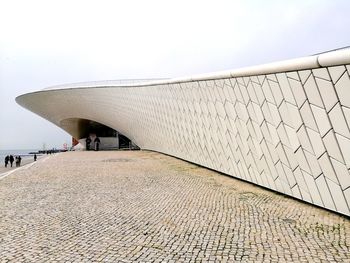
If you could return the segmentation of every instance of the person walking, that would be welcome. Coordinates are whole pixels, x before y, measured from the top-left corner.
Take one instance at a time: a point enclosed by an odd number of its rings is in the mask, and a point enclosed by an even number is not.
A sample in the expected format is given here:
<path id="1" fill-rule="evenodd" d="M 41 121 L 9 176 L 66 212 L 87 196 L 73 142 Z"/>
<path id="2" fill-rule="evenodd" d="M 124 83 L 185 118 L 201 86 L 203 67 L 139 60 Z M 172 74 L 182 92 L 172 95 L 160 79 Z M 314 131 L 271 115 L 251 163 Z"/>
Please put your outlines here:
<path id="1" fill-rule="evenodd" d="M 100 140 L 97 136 L 94 141 L 95 145 L 95 151 L 99 151 Z"/>
<path id="2" fill-rule="evenodd" d="M 9 162 L 10 157 L 7 155 L 5 158 L 5 167 L 6 169 Z"/>
<path id="3" fill-rule="evenodd" d="M 21 157 L 19 154 L 18 159 L 18 165 L 20 168 L 22 158 Z"/>
<path id="4" fill-rule="evenodd" d="M 13 154 L 12 156 L 11 154 L 9 158 L 11 167 L 13 166 L 14 159 Z"/>
<path id="5" fill-rule="evenodd" d="M 37 155 L 35 153 L 34 155 L 34 161 L 38 160 L 37 159 Z"/>
<path id="6" fill-rule="evenodd" d="M 90 148 L 91 139 L 89 135 L 86 139 L 86 149 L 87 151 L 91 149 Z"/>

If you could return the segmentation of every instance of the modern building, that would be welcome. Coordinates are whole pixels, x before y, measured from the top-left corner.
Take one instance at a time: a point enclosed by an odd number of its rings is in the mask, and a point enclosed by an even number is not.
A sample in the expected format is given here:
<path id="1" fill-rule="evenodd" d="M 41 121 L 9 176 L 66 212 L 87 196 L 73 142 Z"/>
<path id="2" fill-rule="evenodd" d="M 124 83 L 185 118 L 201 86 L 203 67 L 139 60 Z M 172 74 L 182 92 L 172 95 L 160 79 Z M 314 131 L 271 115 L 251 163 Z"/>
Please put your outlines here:
<path id="1" fill-rule="evenodd" d="M 94 134 L 107 140 L 103 143 L 112 148 L 117 145 L 116 133 L 122 134 L 142 149 L 157 151 L 183 159 L 285 194 L 315 205 L 350 216 L 350 210 L 350 48 L 307 57 L 247 68 L 183 78 L 126 82 L 112 81 L 71 84 L 53 87 L 17 97 L 16 101 L 22 106 L 62 128 L 83 144 L 87 136 Z"/>

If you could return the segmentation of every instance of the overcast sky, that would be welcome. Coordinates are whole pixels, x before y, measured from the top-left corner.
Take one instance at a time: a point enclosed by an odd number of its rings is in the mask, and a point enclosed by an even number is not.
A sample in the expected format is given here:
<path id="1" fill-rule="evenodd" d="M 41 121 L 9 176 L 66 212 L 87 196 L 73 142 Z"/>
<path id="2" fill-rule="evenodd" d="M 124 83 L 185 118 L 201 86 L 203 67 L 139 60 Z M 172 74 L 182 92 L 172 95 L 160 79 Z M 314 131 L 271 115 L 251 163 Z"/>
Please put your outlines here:
<path id="1" fill-rule="evenodd" d="M 208 72 L 232 69 L 310 55 L 328 50 L 350 45 L 350 0 L 219 0 L 211 1 L 173 0 L 142 0 L 138 1 L 98 0 L 93 1 L 83 0 L 0 0 L 0 149 L 42 149 L 44 142 L 47 148 L 55 147 L 62 148 L 63 143 L 70 143 L 71 137 L 61 129 L 16 104 L 15 97 L 21 94 L 60 84 L 87 81 L 133 78 L 179 77 Z"/>

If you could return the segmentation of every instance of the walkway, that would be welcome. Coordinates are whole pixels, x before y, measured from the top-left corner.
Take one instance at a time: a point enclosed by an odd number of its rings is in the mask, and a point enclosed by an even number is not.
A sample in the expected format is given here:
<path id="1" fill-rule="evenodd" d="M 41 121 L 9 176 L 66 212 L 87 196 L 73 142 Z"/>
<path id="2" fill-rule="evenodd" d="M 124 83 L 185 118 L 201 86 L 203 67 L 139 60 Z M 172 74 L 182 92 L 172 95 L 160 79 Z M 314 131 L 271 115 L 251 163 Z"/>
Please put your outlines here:
<path id="1" fill-rule="evenodd" d="M 156 153 L 144 151 L 128 152 L 71 152 L 55 155 L 39 161 L 26 169 L 18 170 L 0 181 L 0 262 L 236 262 L 339 262 L 350 261 L 350 223 L 349 219 L 315 207 L 176 159 Z"/>

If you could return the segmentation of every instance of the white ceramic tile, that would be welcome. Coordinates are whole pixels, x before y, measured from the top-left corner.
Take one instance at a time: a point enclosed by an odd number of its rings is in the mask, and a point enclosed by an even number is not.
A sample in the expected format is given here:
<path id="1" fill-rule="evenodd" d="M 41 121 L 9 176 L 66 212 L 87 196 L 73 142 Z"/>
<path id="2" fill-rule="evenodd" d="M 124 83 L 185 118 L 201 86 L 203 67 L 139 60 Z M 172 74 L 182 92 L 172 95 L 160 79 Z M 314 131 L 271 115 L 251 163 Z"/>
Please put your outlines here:
<path id="1" fill-rule="evenodd" d="M 305 83 L 310 76 L 311 74 L 311 70 L 301 70 L 303 71 L 298 71 L 300 79 L 303 85 Z"/>
<path id="2" fill-rule="evenodd" d="M 326 181 L 329 187 L 329 189 L 334 200 L 335 200 L 335 204 L 337 211 L 338 211 L 345 214 L 349 214 L 349 209 L 346 202 L 345 198 L 341 189 L 340 186 L 331 181 L 326 179 Z"/>
<path id="3" fill-rule="evenodd" d="M 274 164 L 277 163 L 277 162 L 279 159 L 274 145 L 268 142 L 266 142 L 266 144 L 269 150 L 272 161 Z"/>
<path id="4" fill-rule="evenodd" d="M 312 130 L 313 129 L 306 128 L 307 133 L 311 143 L 313 150 L 314 153 L 317 158 L 323 154 L 326 150 L 323 144 L 322 139 L 319 133 Z"/>
<path id="5" fill-rule="evenodd" d="M 333 131 L 330 131 L 327 135 L 323 137 L 323 141 L 329 155 L 335 159 L 343 163 L 344 163 L 344 161 L 337 141 Z"/>
<path id="6" fill-rule="evenodd" d="M 322 79 L 316 78 L 316 82 L 322 98 L 325 108 L 327 112 L 339 101 L 335 92 L 335 89 L 331 81 L 329 81 Z"/>
<path id="7" fill-rule="evenodd" d="M 283 186 L 279 177 L 275 180 L 276 189 L 278 192 L 285 193 L 284 187 Z"/>
<path id="8" fill-rule="evenodd" d="M 233 88 L 233 90 L 238 101 L 243 104 L 245 103 L 244 100 L 243 96 L 239 87 L 239 84 L 237 85 Z"/>
<path id="9" fill-rule="evenodd" d="M 292 189 L 291 188 L 292 192 L 293 197 L 300 199 L 302 199 L 302 198 L 298 185 L 295 185 Z"/>
<path id="10" fill-rule="evenodd" d="M 287 158 L 289 162 L 290 166 L 290 167 L 293 171 L 298 165 L 297 159 L 292 149 L 286 146 L 284 146 L 284 148 Z"/>
<path id="11" fill-rule="evenodd" d="M 276 146 L 276 152 L 280 161 L 281 162 L 285 165 L 289 166 L 288 160 L 284 151 L 283 146 L 281 143 Z"/>
<path id="12" fill-rule="evenodd" d="M 282 143 L 282 144 L 290 146 L 289 138 L 288 137 L 283 124 L 281 124 L 276 128 L 278 129 L 276 129 L 280 139 Z"/>
<path id="13" fill-rule="evenodd" d="M 253 87 L 254 87 L 255 93 L 259 102 L 260 105 L 263 105 L 261 104 L 265 101 L 265 97 L 263 92 L 262 89 L 261 85 L 256 83 L 252 83 Z"/>
<path id="14" fill-rule="evenodd" d="M 331 80 L 327 70 L 326 68 L 320 68 L 316 69 L 313 69 L 312 71 L 314 76 L 318 78 L 321 78 L 327 80 Z"/>
<path id="15" fill-rule="evenodd" d="M 290 116 L 293 123 L 293 127 L 296 129 L 300 129 L 299 128 L 302 124 L 302 119 L 300 113 L 300 112 L 297 107 L 289 103 L 286 103 L 287 109 L 288 107 L 289 116 Z"/>
<path id="16" fill-rule="evenodd" d="M 306 95 L 304 91 L 304 89 L 300 82 L 291 78 L 288 79 L 290 84 L 291 90 L 293 94 L 298 107 L 299 109 L 305 101 L 306 99 Z"/>
<path id="17" fill-rule="evenodd" d="M 348 108 L 343 106 L 341 107 L 345 118 L 347 122 L 349 129 L 350 127 L 350 108 Z"/>
<path id="18" fill-rule="evenodd" d="M 243 120 L 245 123 L 249 118 L 248 112 L 246 107 L 243 103 L 237 102 L 235 106 L 236 111 L 239 119 Z"/>
<path id="19" fill-rule="evenodd" d="M 279 107 L 278 109 L 282 120 L 283 122 L 291 127 L 294 127 L 294 123 L 293 123 L 292 119 L 288 110 L 287 104 L 286 102 L 282 102 Z"/>
<path id="20" fill-rule="evenodd" d="M 225 105 L 224 105 L 226 113 L 228 117 L 229 118 L 233 120 L 235 120 L 237 116 L 237 113 L 235 109 L 233 104 L 227 101 L 226 101 Z"/>
<path id="21" fill-rule="evenodd" d="M 277 82 L 277 79 L 275 74 L 268 74 L 267 76 L 266 74 L 266 78 L 269 80 L 273 80 L 271 81 Z"/>
<path id="22" fill-rule="evenodd" d="M 314 204 L 321 206 L 323 206 L 324 205 L 321 198 L 319 191 L 314 180 L 313 176 L 303 171 L 302 172 L 302 173 L 304 177 L 306 183 L 308 187 L 309 191 L 310 194 Z"/>
<path id="23" fill-rule="evenodd" d="M 254 102 L 249 102 L 247 106 L 247 109 L 249 116 L 251 119 L 252 120 L 256 122 L 258 122 L 257 116 L 256 116 L 252 103 Z"/>
<path id="24" fill-rule="evenodd" d="M 336 176 L 338 180 L 335 180 L 335 182 L 339 182 L 340 185 L 342 189 L 346 189 L 346 188 L 350 187 L 350 176 L 349 171 L 345 165 L 340 162 L 336 161 L 335 159 L 331 159 L 331 162 L 333 166 L 335 173 Z"/>
<path id="25" fill-rule="evenodd" d="M 272 141 L 271 141 L 274 146 L 276 146 L 280 141 L 280 139 L 277 132 L 276 127 L 268 123 L 267 122 L 267 127 L 268 127 L 271 138 Z"/>
<path id="26" fill-rule="evenodd" d="M 261 87 L 264 93 L 266 100 L 271 103 L 275 103 L 275 101 L 270 88 L 269 84 L 267 80 L 265 80 Z"/>
<path id="27" fill-rule="evenodd" d="M 309 190 L 305 182 L 304 176 L 299 168 L 297 168 L 294 172 L 295 178 L 298 184 L 300 192 L 301 192 L 302 198 L 304 200 L 312 203 L 311 194 L 310 196 Z"/>
<path id="28" fill-rule="evenodd" d="M 304 151 L 304 153 L 308 163 L 311 170 L 311 173 L 314 178 L 317 178 L 322 172 L 320 166 L 316 157 L 312 154 L 306 151 Z"/>
<path id="29" fill-rule="evenodd" d="M 280 74 L 276 74 L 277 80 L 278 78 L 279 85 L 281 89 L 281 91 L 285 100 L 288 102 L 293 104 L 296 105 L 296 104 L 293 93 L 292 93 L 286 74 L 284 73 L 278 73 Z"/>
<path id="30" fill-rule="evenodd" d="M 319 163 L 324 176 L 328 179 L 334 181 L 332 182 L 338 183 L 338 179 L 336 175 L 335 170 L 334 170 L 331 162 L 327 154 L 323 154 L 319 159 Z"/>
<path id="31" fill-rule="evenodd" d="M 343 193 L 348 205 L 349 208 L 350 206 L 350 188 L 349 188 L 345 190 L 344 189 Z"/>
<path id="32" fill-rule="evenodd" d="M 350 138 L 350 133 L 349 128 L 345 119 L 341 108 L 339 103 L 334 106 L 334 107 L 329 113 L 329 117 L 334 130 L 337 134 L 339 134 L 348 138 Z"/>
<path id="33" fill-rule="evenodd" d="M 274 98 L 276 105 L 278 105 L 282 102 L 283 98 L 283 95 L 280 89 L 278 82 L 273 81 L 269 80 L 268 82 L 270 87 L 270 89 Z"/>
<path id="34" fill-rule="evenodd" d="M 279 176 L 279 180 L 283 182 L 284 184 L 288 185 L 288 189 L 290 189 L 289 183 L 285 173 L 283 169 L 282 163 L 280 162 L 278 162 L 275 166 L 278 174 Z"/>
<path id="35" fill-rule="evenodd" d="M 234 93 L 233 88 L 233 87 L 226 85 L 225 84 L 224 88 L 223 88 L 226 100 L 227 100 L 233 103 L 237 100 Z"/>
<path id="36" fill-rule="evenodd" d="M 247 90 L 250 100 L 253 101 L 253 102 L 258 104 L 258 102 L 259 104 L 258 99 L 256 95 L 254 87 L 252 82 L 249 82 L 248 87 L 247 85 Z"/>
<path id="37" fill-rule="evenodd" d="M 252 103 L 252 105 L 254 109 L 255 115 L 256 113 L 257 123 L 260 125 L 264 120 L 264 116 L 262 110 L 262 109 L 258 104 Z"/>
<path id="38" fill-rule="evenodd" d="M 274 124 L 274 120 L 273 119 L 269 108 L 268 103 L 266 100 L 265 102 L 262 106 L 262 111 L 264 115 L 265 120 L 271 124 Z"/>
<path id="39" fill-rule="evenodd" d="M 264 139 L 269 141 L 272 142 L 272 139 L 268 129 L 267 124 L 266 122 L 263 122 L 261 126 L 260 126 Z"/>
<path id="40" fill-rule="evenodd" d="M 301 126 L 297 133 L 298 138 L 301 145 L 303 149 L 307 150 L 308 152 L 313 153 L 313 149 L 310 141 L 308 137 L 308 135 L 304 126 Z"/>
<path id="41" fill-rule="evenodd" d="M 304 85 L 305 91 L 307 95 L 308 101 L 312 104 L 321 107 L 323 107 L 323 103 L 319 92 L 315 81 L 313 77 L 311 77 L 313 76 L 309 77 Z"/>
<path id="42" fill-rule="evenodd" d="M 328 69 L 333 83 L 336 83 L 339 79 L 341 76 L 346 70 L 345 66 L 341 65 L 342 66 L 329 67 Z"/>
<path id="43" fill-rule="evenodd" d="M 295 153 L 295 155 L 296 157 L 300 168 L 310 174 L 311 172 L 311 170 L 303 151 L 302 148 L 299 148 Z"/>
<path id="44" fill-rule="evenodd" d="M 342 76 L 335 85 L 338 96 L 340 101 L 342 105 L 350 108 L 350 79 L 348 75 L 349 74 L 343 74 Z"/>
<path id="45" fill-rule="evenodd" d="M 340 135 L 336 134 L 336 137 L 338 141 L 341 152 L 345 161 L 346 166 L 349 168 L 350 168 L 350 140 L 347 138 Z"/>
<path id="46" fill-rule="evenodd" d="M 313 129 L 314 131 L 318 131 L 318 129 L 312 112 L 309 104 L 308 103 L 304 103 L 300 110 L 300 113 L 302 117 L 303 122 L 304 122 L 307 127 Z"/>
<path id="47" fill-rule="evenodd" d="M 283 164 L 282 165 L 283 169 L 285 173 L 286 177 L 291 188 L 293 188 L 296 184 L 297 183 L 295 179 L 294 175 L 291 169 L 287 166 Z"/>
<path id="48" fill-rule="evenodd" d="M 220 101 L 216 101 L 215 105 L 216 109 L 217 112 L 220 117 L 224 118 L 226 115 L 226 113 L 223 105 Z"/>
<path id="49" fill-rule="evenodd" d="M 287 72 L 286 74 L 289 79 L 293 79 L 299 82 L 300 81 L 298 73 L 295 71 L 290 71 L 292 72 Z"/>
<path id="50" fill-rule="evenodd" d="M 316 106 L 311 105 L 311 109 L 312 111 L 321 136 L 322 138 L 331 128 L 330 122 L 329 122 L 327 114 L 324 109 L 320 108 Z"/>
<path id="51" fill-rule="evenodd" d="M 332 210 L 335 210 L 335 206 L 332 197 L 325 179 L 322 175 L 315 180 L 315 181 L 322 199 L 325 207 Z"/>
<path id="52" fill-rule="evenodd" d="M 277 127 L 282 120 L 281 120 L 277 106 L 275 104 L 267 103 L 271 116 L 273 121 L 272 124 Z"/>
<path id="53" fill-rule="evenodd" d="M 297 134 L 295 129 L 288 127 L 290 126 L 285 125 L 285 130 L 288 137 L 289 143 L 290 141 L 290 146 L 294 152 L 300 147 L 300 142 L 299 142 Z"/>

